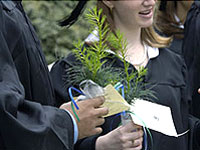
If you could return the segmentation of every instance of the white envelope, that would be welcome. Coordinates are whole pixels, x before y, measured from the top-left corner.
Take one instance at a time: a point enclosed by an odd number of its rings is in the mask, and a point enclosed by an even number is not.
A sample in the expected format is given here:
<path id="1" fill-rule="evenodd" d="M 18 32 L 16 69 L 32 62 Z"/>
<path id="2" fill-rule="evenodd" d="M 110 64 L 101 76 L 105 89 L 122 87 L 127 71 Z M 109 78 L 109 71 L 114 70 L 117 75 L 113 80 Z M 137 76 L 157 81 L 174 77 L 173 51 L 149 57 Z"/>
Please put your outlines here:
<path id="1" fill-rule="evenodd" d="M 178 135 L 176 131 L 174 123 L 172 118 L 171 109 L 168 107 L 154 103 L 148 101 L 137 99 L 131 107 L 131 111 L 136 115 L 131 114 L 131 116 L 134 122 L 139 125 L 144 126 L 144 122 L 146 126 L 146 127 L 153 130 L 160 132 L 166 135 L 171 136 L 177 137 L 182 135 L 188 132 L 189 130 L 183 133 Z"/>

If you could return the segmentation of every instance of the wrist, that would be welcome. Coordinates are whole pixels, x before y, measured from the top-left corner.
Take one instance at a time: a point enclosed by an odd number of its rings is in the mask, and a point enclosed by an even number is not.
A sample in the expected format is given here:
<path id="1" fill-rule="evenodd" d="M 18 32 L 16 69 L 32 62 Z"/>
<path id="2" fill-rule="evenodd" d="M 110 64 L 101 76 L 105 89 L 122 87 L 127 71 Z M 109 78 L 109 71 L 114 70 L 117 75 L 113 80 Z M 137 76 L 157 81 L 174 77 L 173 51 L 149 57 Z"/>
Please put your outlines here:
<path id="1" fill-rule="evenodd" d="M 79 117 L 77 117 L 77 113 L 76 113 L 74 108 L 73 110 L 74 107 L 72 103 L 70 102 L 66 103 L 65 103 L 59 107 L 59 108 L 64 110 L 70 112 L 71 116 L 72 115 L 78 125 L 79 120 L 80 122 Z"/>
<path id="2" fill-rule="evenodd" d="M 64 111 L 68 113 L 72 120 L 74 131 L 74 144 L 77 142 L 79 133 L 78 131 L 78 127 L 77 122 L 76 122 L 74 117 L 71 112 L 66 109 L 63 109 Z M 62 109 L 62 108 L 61 107 L 61 109 Z"/>

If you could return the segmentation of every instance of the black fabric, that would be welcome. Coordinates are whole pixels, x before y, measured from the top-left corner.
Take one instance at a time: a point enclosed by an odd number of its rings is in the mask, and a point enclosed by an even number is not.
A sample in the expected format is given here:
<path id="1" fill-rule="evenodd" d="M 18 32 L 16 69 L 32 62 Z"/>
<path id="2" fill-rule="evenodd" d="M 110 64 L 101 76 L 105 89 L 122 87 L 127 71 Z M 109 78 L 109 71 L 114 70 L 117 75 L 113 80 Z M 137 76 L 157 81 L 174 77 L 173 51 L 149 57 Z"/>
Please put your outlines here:
<path id="1" fill-rule="evenodd" d="M 72 67 L 72 65 L 75 65 L 77 61 L 76 60 L 75 56 L 74 56 L 70 54 L 68 58 L 66 59 L 59 60 L 56 62 L 54 64 L 52 68 L 50 73 L 51 73 L 52 80 L 55 93 L 56 101 L 56 105 L 58 105 L 58 106 L 67 101 L 70 101 L 70 98 L 68 94 L 68 88 L 70 88 L 66 86 L 66 81 L 68 77 L 68 72 L 66 71 L 67 69 Z M 73 86 L 78 88 L 77 85 L 73 85 Z M 79 93 L 74 93 L 75 95 Z"/>
<path id="2" fill-rule="evenodd" d="M 186 84 L 187 86 L 186 79 L 186 67 L 181 56 L 173 52 L 166 49 L 160 49 L 160 54 L 158 57 L 154 58 L 149 61 L 147 66 L 148 70 L 148 74 L 144 77 L 144 82 L 151 83 L 151 84 L 147 86 L 155 85 L 152 87 L 156 94 L 157 99 L 151 99 L 155 102 L 163 105 L 168 106 L 172 109 L 172 114 L 178 134 L 182 133 L 188 130 L 189 126 L 188 125 L 189 121 L 188 119 L 189 95 L 187 91 Z M 188 134 L 177 138 L 173 137 L 166 136 L 160 133 L 151 130 L 153 137 L 153 150 L 188 150 L 190 141 L 189 140 Z M 58 87 L 58 85 L 63 85 L 64 79 L 65 74 L 63 74 L 67 68 L 70 68 L 71 64 L 75 64 L 76 60 L 73 55 L 69 55 L 68 57 L 56 63 L 52 69 L 50 74 L 55 74 L 53 80 L 55 87 Z M 102 135 L 107 133 L 118 126 L 120 122 L 120 117 L 111 116 L 111 117 L 106 118 L 106 123 L 102 126 L 104 131 Z M 91 137 L 82 140 L 78 142 L 76 146 L 77 150 L 85 149 L 90 150 L 94 150 L 95 146 L 94 144 L 97 137 Z M 123 63 L 117 58 L 113 56 L 108 58 L 108 64 L 114 61 L 113 67 L 123 67 Z M 66 90 L 66 91 L 60 91 L 60 87 L 56 89 L 56 93 L 59 97 L 63 97 L 63 100 L 68 98 L 67 92 L 68 87 L 62 88 Z M 136 70 L 132 65 L 130 69 Z M 60 73 L 57 72 L 60 71 Z M 60 74 L 60 76 L 57 75 Z"/>
<path id="3" fill-rule="evenodd" d="M 185 29 L 183 45 L 183 55 L 185 59 L 187 67 L 188 67 L 189 71 L 190 87 L 192 96 L 192 111 L 193 115 L 199 118 L 200 118 L 200 94 L 197 92 L 200 87 L 200 58 L 199 60 L 200 54 L 200 8 L 200 1 L 196 1 L 192 4 L 191 8 L 188 13 L 185 24 Z"/>
<path id="4" fill-rule="evenodd" d="M 68 113 L 53 106 L 55 105 L 55 99 L 50 77 L 43 53 L 42 53 L 39 41 L 32 26 L 24 12 L 21 2 L 14 1 L 0 1 L 0 150 L 26 150 L 30 149 L 35 150 L 69 150 L 73 149 L 73 123 Z"/>
<path id="5" fill-rule="evenodd" d="M 190 145 L 189 145 L 191 150 L 200 150 L 200 141 L 199 143 L 200 139 L 200 133 L 199 135 L 200 131 L 200 121 L 199 119 L 194 117 L 195 116 L 189 115 L 189 119 L 190 133 L 191 137 L 190 135 L 190 140 L 194 142 L 190 143 Z"/>
<path id="6" fill-rule="evenodd" d="M 170 45 L 169 49 L 178 54 L 182 56 L 183 57 L 182 47 L 183 41 L 183 39 L 173 38 L 173 40 Z"/>
<path id="7" fill-rule="evenodd" d="M 200 47 L 199 44 L 200 39 L 199 37 L 200 31 L 199 33 L 200 25 L 198 19 L 199 18 L 200 6 L 199 2 L 194 2 L 189 12 L 188 13 L 184 28 L 184 37 L 185 38 L 181 39 L 174 38 L 169 48 L 172 51 L 178 54 L 186 60 L 186 64 L 188 69 L 188 78 L 189 94 L 191 95 L 192 99 L 190 106 L 190 112 L 192 115 L 191 114 L 189 118 L 190 134 L 190 141 L 192 141 L 189 146 L 191 150 L 200 150 L 200 141 L 199 136 L 200 136 L 199 132 L 200 104 L 200 95 L 197 91 L 200 86 L 200 80 L 199 75 L 200 77 L 199 66 L 200 63 L 198 59 L 199 55 L 200 57 L 199 52 Z"/>

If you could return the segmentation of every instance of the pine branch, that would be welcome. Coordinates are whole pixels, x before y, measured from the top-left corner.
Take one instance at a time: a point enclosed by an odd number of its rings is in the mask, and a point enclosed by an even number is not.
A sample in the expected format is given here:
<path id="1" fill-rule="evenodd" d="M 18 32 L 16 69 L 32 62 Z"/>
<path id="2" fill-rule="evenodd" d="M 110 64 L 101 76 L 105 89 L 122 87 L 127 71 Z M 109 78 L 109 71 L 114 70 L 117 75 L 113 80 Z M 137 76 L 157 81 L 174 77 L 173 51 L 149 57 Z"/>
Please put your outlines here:
<path id="1" fill-rule="evenodd" d="M 127 47 L 127 42 L 124 38 L 122 33 L 118 30 L 114 33 L 110 31 L 109 26 L 105 23 L 106 17 L 102 15 L 102 10 L 98 11 L 96 7 L 90 10 L 86 17 L 91 25 L 91 29 L 97 30 L 99 41 L 92 44 L 92 46 L 88 46 L 84 47 L 84 42 L 79 41 L 76 43 L 74 43 L 75 48 L 73 52 L 77 59 L 77 60 L 82 62 L 77 64 L 66 70 L 66 84 L 71 85 L 77 85 L 84 80 L 89 79 L 93 81 L 103 87 L 109 84 L 115 85 L 116 83 L 121 82 L 124 86 L 125 98 L 129 104 L 134 103 L 134 98 L 154 97 L 155 98 L 154 94 L 150 89 L 146 89 L 146 83 L 143 82 L 143 77 L 147 74 L 147 69 L 141 68 L 136 72 L 129 70 L 130 64 L 126 61 Z M 112 67 L 113 64 L 107 65 L 107 58 L 109 54 L 106 50 L 111 47 L 120 53 L 116 53 L 116 57 L 117 57 L 124 63 L 124 68 L 122 69 Z"/>

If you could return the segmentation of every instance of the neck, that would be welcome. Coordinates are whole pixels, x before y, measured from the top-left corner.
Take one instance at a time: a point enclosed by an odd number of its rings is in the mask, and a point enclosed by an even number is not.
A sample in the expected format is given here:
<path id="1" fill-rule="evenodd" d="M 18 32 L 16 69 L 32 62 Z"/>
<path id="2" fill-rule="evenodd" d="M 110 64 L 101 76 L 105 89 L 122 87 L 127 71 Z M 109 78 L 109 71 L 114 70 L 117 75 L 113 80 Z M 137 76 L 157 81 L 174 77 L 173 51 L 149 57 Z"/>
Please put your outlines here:
<path id="1" fill-rule="evenodd" d="M 120 30 L 120 32 L 124 34 L 124 37 L 127 41 L 127 51 L 133 51 L 137 52 L 142 46 L 143 45 L 141 41 L 141 29 L 140 27 L 136 27 L 136 25 L 133 29 L 133 26 L 129 27 L 126 27 L 121 24 L 117 23 L 119 24 L 116 24 L 116 28 Z"/>
<path id="2" fill-rule="evenodd" d="M 113 19 L 115 20 L 114 23 L 116 28 L 120 30 L 120 32 L 124 34 L 124 37 L 127 42 L 126 56 L 126 60 L 131 63 L 131 64 L 135 66 L 136 70 L 137 69 L 141 66 L 145 66 L 146 65 L 148 61 L 148 57 L 146 52 L 145 51 L 144 46 L 141 40 L 141 27 L 140 27 L 136 24 L 130 24 L 132 25 L 126 24 L 124 24 L 119 21 L 121 20 Z"/>
<path id="3" fill-rule="evenodd" d="M 144 67 L 147 63 L 148 61 L 147 50 L 146 52 L 143 44 L 141 40 L 141 28 L 125 28 L 124 26 L 116 25 L 117 29 L 121 30 L 119 31 L 124 34 L 124 38 L 127 40 L 127 44 L 126 59 L 129 62 L 133 65 L 134 65 L 136 69 L 140 69 L 138 68 L 142 66 Z"/>

